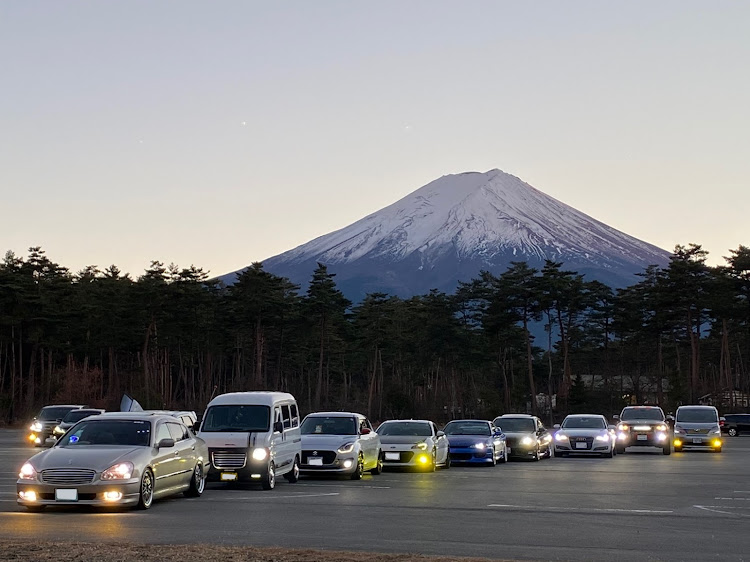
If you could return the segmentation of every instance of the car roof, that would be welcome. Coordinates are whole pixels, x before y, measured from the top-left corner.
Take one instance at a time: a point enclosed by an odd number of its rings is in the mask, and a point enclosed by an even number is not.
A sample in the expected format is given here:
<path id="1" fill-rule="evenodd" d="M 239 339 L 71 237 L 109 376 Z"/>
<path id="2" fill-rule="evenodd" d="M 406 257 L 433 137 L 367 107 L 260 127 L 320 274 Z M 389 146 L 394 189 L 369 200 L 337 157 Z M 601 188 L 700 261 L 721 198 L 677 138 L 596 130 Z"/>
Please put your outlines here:
<path id="1" fill-rule="evenodd" d="M 174 416 L 167 414 L 155 412 L 150 412 L 141 411 L 137 412 L 105 412 L 96 417 L 99 419 L 107 419 L 136 420 L 151 419 L 173 421 L 179 421 L 179 419 Z"/>
<path id="2" fill-rule="evenodd" d="M 566 416 L 566 418 L 581 417 L 597 417 L 604 418 L 606 419 L 604 415 L 600 414 L 570 414 Z"/>
<path id="3" fill-rule="evenodd" d="M 525 414 L 519 413 L 517 414 L 503 414 L 495 418 L 495 419 L 502 418 L 525 418 L 532 419 L 537 417 L 529 414 Z"/>
<path id="4" fill-rule="evenodd" d="M 478 419 L 457 419 L 455 420 L 451 420 L 446 423 L 461 422 L 478 422 L 492 424 L 492 422 L 488 420 Z"/>
<path id="5" fill-rule="evenodd" d="M 219 405 L 264 405 L 271 406 L 278 402 L 286 401 L 297 402 L 292 394 L 283 392 L 259 391 L 251 391 L 249 392 L 239 392 L 227 393 L 217 396 L 209 402 L 208 406 Z"/>
<path id="6" fill-rule="evenodd" d="M 703 408 L 716 410 L 716 407 L 711 405 L 682 405 L 677 408 L 678 410 L 680 409 L 695 408 L 699 408 L 703 409 Z"/>
<path id="7" fill-rule="evenodd" d="M 76 404 L 78 405 L 68 404 L 54 404 L 52 405 L 47 405 L 42 407 L 42 409 L 51 408 L 63 408 L 68 407 L 66 408 L 82 409 L 87 407 L 84 405 Z"/>
<path id="8" fill-rule="evenodd" d="M 305 417 L 327 416 L 332 417 L 367 417 L 362 414 L 351 412 L 330 411 L 328 412 L 313 412 L 306 415 Z"/>
<path id="9" fill-rule="evenodd" d="M 394 420 L 388 420 L 384 421 L 381 425 L 386 423 L 401 422 L 409 422 L 430 423 L 434 423 L 429 420 L 417 419 L 392 419 Z"/>

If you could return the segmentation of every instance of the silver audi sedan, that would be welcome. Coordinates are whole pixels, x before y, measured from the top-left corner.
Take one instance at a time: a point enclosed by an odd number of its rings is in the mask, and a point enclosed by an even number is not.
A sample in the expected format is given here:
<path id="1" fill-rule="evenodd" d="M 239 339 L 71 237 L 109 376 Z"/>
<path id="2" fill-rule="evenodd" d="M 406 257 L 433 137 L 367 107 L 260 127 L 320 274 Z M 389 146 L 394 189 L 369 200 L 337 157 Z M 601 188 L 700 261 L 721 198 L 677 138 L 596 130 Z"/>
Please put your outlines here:
<path id="1" fill-rule="evenodd" d="M 383 451 L 384 467 L 416 468 L 434 471 L 438 465 L 450 469 L 449 440 L 443 431 L 439 431 L 433 422 L 425 420 L 391 420 L 382 423 L 377 429 Z"/>
<path id="2" fill-rule="evenodd" d="M 565 457 L 571 454 L 599 455 L 611 458 L 616 454 L 615 442 L 616 438 L 614 432 L 610 430 L 606 418 L 598 414 L 570 414 L 564 419 L 561 425 L 554 426 L 557 431 L 554 438 L 555 456 Z"/>
<path id="3" fill-rule="evenodd" d="M 51 448 L 32 457 L 21 467 L 17 484 L 17 503 L 32 511 L 40 511 L 51 505 L 134 506 L 147 510 L 157 498 L 181 492 L 188 496 L 198 497 L 203 493 L 208 467 L 208 451 L 205 442 L 196 436 L 179 420 L 169 415 L 146 413 L 105 413 L 79 421 Z"/>

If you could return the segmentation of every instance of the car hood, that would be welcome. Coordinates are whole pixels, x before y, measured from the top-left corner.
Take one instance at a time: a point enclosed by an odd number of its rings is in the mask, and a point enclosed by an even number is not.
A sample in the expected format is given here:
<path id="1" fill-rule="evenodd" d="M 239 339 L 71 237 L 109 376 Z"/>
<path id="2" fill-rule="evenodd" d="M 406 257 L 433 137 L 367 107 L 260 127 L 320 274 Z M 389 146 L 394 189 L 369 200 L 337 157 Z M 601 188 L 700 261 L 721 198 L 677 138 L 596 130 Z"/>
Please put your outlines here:
<path id="1" fill-rule="evenodd" d="M 649 420 L 621 420 L 617 423 L 629 425 L 631 427 L 638 425 L 666 425 L 667 421 L 656 419 L 651 419 Z"/>
<path id="2" fill-rule="evenodd" d="M 380 435 L 380 440 L 382 444 L 415 444 L 426 441 L 431 440 L 431 436 L 402 436 Z"/>
<path id="3" fill-rule="evenodd" d="M 529 436 L 535 438 L 537 437 L 535 432 L 533 431 L 514 432 L 508 431 L 502 431 L 506 436 L 512 438 L 521 438 Z"/>
<path id="4" fill-rule="evenodd" d="M 316 449 L 333 450 L 337 449 L 346 443 L 357 442 L 359 437 L 355 435 L 330 435 L 308 434 L 301 436 L 303 449 Z"/>
<path id="5" fill-rule="evenodd" d="M 202 432 L 198 433 L 198 437 L 204 441 L 209 448 L 241 448 L 245 449 L 249 447 L 250 432 Z"/>
<path id="6" fill-rule="evenodd" d="M 31 459 L 31 463 L 37 471 L 54 468 L 88 468 L 100 472 L 119 462 L 132 459 L 149 450 L 149 447 L 84 445 L 73 447 L 54 447 L 37 455 Z"/>
<path id="7" fill-rule="evenodd" d="M 448 440 L 450 445 L 456 447 L 468 447 L 472 446 L 477 443 L 486 443 L 490 442 L 492 438 L 490 436 L 474 435 L 476 436 L 468 435 L 447 435 Z"/>
<path id="8" fill-rule="evenodd" d="M 719 428 L 719 422 L 705 422 L 701 423 L 697 422 L 676 422 L 674 427 L 685 430 L 698 429 L 714 429 Z"/>

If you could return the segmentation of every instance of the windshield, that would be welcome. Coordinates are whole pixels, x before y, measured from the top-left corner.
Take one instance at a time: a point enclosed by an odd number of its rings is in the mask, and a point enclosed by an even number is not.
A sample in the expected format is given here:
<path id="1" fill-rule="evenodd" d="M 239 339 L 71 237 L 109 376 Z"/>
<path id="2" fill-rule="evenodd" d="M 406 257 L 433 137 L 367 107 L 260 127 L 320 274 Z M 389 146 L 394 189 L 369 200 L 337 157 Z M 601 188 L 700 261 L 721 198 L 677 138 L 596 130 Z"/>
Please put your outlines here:
<path id="1" fill-rule="evenodd" d="M 426 437 L 432 435 L 431 427 L 428 423 L 422 422 L 385 422 L 379 426 L 377 433 L 381 435 L 400 436 L 422 436 Z"/>
<path id="2" fill-rule="evenodd" d="M 627 408 L 622 411 L 620 418 L 622 421 L 645 420 L 657 420 L 664 421 L 665 418 L 662 409 L 654 406 L 649 408 Z"/>
<path id="3" fill-rule="evenodd" d="M 676 421 L 687 423 L 714 423 L 718 422 L 718 417 L 716 411 L 712 408 L 681 408 L 677 410 Z"/>
<path id="4" fill-rule="evenodd" d="M 60 440 L 58 447 L 77 447 L 83 445 L 111 445 L 150 446 L 151 425 L 149 421 L 133 420 L 94 420 L 82 421 L 74 427 L 74 431 L 68 433 Z"/>
<path id="5" fill-rule="evenodd" d="M 201 427 L 201 431 L 208 432 L 234 432 L 269 431 L 270 407 L 261 405 L 217 405 L 209 408 Z"/>
<path id="6" fill-rule="evenodd" d="M 562 428 L 571 429 L 606 429 L 607 426 L 602 418 L 594 417 L 568 417 L 563 421 Z"/>
<path id="7" fill-rule="evenodd" d="M 71 410 L 62 420 L 63 423 L 71 423 L 79 421 L 84 418 L 90 416 L 97 415 L 101 412 L 89 410 Z"/>
<path id="8" fill-rule="evenodd" d="M 504 418 L 500 417 L 495 419 L 493 423 L 497 427 L 501 428 L 504 433 L 512 432 L 535 432 L 535 424 L 533 419 L 523 418 Z"/>
<path id="9" fill-rule="evenodd" d="M 450 422 L 445 426 L 444 431 L 447 435 L 472 435 L 487 436 L 491 435 L 490 427 L 487 422 Z"/>
<path id="10" fill-rule="evenodd" d="M 49 421 L 61 419 L 69 412 L 76 408 L 68 407 L 44 407 L 40 412 L 36 418 L 43 421 Z"/>
<path id="11" fill-rule="evenodd" d="M 316 416 L 314 417 L 308 417 L 304 419 L 300 430 L 303 435 L 315 434 L 328 435 L 357 435 L 357 426 L 353 418 L 341 416 L 331 417 Z"/>

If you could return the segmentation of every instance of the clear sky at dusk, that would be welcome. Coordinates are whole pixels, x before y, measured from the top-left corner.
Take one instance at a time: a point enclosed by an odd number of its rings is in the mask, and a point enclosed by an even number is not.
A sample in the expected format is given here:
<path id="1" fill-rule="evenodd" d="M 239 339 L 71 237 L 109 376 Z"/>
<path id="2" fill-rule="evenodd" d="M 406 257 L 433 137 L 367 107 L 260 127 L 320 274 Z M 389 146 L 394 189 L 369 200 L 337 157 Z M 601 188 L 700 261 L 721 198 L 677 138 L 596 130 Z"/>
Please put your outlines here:
<path id="1" fill-rule="evenodd" d="M 25 255 L 29 246 L 41 245 L 52 259 L 76 271 L 91 263 L 103 267 L 113 263 L 137 277 L 152 260 L 199 266 L 218 275 L 260 261 L 358 220 L 444 174 L 499 168 L 607 224 L 670 251 L 676 244 L 701 243 L 714 264 L 750 237 L 750 1 L 511 2 L 491 1 L 188 1 L 7 1 L 0 2 L 0 250 Z"/>

